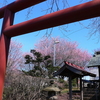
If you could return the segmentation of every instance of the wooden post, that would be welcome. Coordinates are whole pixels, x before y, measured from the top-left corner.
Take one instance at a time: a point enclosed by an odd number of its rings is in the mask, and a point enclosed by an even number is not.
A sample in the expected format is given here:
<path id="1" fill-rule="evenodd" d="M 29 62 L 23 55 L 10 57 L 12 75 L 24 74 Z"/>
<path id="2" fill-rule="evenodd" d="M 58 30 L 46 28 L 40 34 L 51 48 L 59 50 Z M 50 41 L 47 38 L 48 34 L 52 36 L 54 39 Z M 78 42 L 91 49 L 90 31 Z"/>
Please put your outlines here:
<path id="1" fill-rule="evenodd" d="M 99 87 L 100 89 L 100 66 L 98 66 L 98 70 L 99 76 Z M 99 91 L 100 91 L 100 90 L 99 90 Z"/>
<path id="2" fill-rule="evenodd" d="M 69 76 L 69 100 L 72 100 L 72 78 L 73 77 Z"/>
<path id="3" fill-rule="evenodd" d="M 82 77 L 80 75 L 80 90 L 81 92 L 80 97 L 81 95 L 80 100 L 83 100 L 83 86 Z"/>

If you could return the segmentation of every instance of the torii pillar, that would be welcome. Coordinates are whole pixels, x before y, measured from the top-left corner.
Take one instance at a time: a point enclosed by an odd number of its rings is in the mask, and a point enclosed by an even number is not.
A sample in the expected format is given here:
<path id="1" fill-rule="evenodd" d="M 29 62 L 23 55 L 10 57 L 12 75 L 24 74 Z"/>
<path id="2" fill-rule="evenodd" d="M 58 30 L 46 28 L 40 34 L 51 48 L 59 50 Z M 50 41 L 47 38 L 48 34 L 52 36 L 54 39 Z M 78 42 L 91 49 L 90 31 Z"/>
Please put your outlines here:
<path id="1" fill-rule="evenodd" d="M 13 24 L 14 14 L 15 13 L 13 13 L 7 9 L 5 11 L 4 17 L 2 30 L 0 40 L 0 94 L 4 93 L 3 92 L 3 90 L 5 75 L 7 60 L 8 53 L 10 42 L 11 37 L 9 37 L 3 34 L 4 29 L 7 27 L 11 26 Z M 2 100 L 2 98 L 0 95 L 0 100 Z"/>

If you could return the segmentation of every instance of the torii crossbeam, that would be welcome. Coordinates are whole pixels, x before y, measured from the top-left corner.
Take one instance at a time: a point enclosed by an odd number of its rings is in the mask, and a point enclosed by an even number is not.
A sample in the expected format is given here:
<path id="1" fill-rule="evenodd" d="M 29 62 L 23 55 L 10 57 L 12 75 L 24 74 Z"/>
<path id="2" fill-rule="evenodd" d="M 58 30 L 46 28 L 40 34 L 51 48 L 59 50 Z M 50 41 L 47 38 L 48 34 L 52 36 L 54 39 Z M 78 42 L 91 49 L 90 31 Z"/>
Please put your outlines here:
<path id="1" fill-rule="evenodd" d="M 72 7 L 62 10 L 49 14 L 43 16 L 30 20 L 14 25 L 13 26 L 14 14 L 17 12 L 21 10 L 44 1 L 47 1 L 45 0 L 16 0 L 16 1 L 4 7 L 0 8 L 0 18 L 3 18 L 3 22 L 2 27 L 0 39 L 0 100 L 2 100 L 2 96 L 4 83 L 6 67 L 8 54 L 10 42 L 11 37 L 12 37 L 24 34 L 31 32 L 32 32 L 44 29 L 57 26 L 74 22 L 82 20 L 91 18 L 100 16 L 100 0 L 93 0 L 93 1 L 82 4 Z"/>

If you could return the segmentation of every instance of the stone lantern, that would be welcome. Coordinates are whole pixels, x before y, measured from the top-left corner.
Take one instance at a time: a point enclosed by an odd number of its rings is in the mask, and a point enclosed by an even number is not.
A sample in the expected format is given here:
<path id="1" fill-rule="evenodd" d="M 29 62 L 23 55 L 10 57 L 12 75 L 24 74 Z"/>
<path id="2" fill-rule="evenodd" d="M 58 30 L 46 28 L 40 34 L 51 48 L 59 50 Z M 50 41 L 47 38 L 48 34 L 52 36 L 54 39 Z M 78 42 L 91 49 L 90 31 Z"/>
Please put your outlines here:
<path id="1" fill-rule="evenodd" d="M 54 80 L 51 80 L 50 82 L 50 86 L 47 87 L 43 89 L 44 91 L 48 92 L 47 100 L 57 100 L 58 99 L 57 94 L 58 92 L 59 94 L 60 90 L 58 87 L 54 86 Z"/>

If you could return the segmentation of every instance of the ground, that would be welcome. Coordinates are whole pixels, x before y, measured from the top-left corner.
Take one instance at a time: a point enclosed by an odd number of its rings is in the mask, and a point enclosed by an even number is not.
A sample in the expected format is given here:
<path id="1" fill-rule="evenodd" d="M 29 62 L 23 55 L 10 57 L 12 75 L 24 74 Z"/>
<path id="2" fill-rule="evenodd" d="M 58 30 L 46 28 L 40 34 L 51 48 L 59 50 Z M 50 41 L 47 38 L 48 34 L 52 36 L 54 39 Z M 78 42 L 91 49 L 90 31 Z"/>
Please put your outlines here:
<path id="1" fill-rule="evenodd" d="M 67 93 L 65 93 L 58 96 L 59 99 L 57 100 L 68 100 L 68 96 L 69 97 Z"/>
<path id="2" fill-rule="evenodd" d="M 58 100 L 69 100 L 68 97 L 69 99 L 69 95 L 66 93 L 62 93 L 64 94 L 58 95 Z M 76 94 L 72 96 L 73 100 L 80 100 L 80 95 L 78 94 Z"/>

